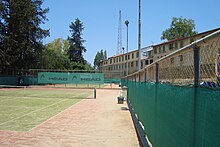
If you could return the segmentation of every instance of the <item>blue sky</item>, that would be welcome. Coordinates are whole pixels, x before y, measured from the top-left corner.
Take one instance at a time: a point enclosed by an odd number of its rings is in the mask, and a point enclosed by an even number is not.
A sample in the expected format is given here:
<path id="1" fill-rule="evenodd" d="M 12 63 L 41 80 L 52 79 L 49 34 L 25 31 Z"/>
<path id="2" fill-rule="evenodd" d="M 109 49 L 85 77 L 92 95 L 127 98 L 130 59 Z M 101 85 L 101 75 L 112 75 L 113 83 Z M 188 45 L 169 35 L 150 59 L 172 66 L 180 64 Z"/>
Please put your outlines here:
<path id="1" fill-rule="evenodd" d="M 89 62 L 93 64 L 94 57 L 99 49 L 107 50 L 108 57 L 116 54 L 118 31 L 119 10 L 122 10 L 122 46 L 126 47 L 126 27 L 124 23 L 125 20 L 129 20 L 129 51 L 137 49 L 138 45 L 138 0 L 45 0 L 43 7 L 49 7 L 50 11 L 47 15 L 48 20 L 42 27 L 50 30 L 50 37 L 45 38 L 43 43 L 48 43 L 57 38 L 61 38 L 66 39 L 70 35 L 69 28 L 69 24 L 79 18 L 83 23 L 85 28 L 82 37 L 86 41 L 84 45 L 87 50 L 83 57 Z M 144 47 L 162 42 L 160 39 L 162 31 L 168 28 L 170 25 L 172 17 L 180 17 L 189 18 L 195 20 L 196 28 L 197 32 L 202 32 L 220 27 L 220 8 L 219 10 L 220 0 L 186 0 L 182 1 L 174 0 L 142 0 L 142 36 L 141 47 Z"/>

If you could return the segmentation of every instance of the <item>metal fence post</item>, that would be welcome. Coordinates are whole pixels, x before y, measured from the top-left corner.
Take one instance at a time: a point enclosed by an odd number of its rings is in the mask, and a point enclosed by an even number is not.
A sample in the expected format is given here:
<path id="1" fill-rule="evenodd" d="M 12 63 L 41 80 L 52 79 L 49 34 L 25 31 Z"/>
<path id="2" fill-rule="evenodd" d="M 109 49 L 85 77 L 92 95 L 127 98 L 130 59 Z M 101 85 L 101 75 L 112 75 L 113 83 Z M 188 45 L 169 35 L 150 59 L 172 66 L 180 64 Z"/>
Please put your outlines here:
<path id="1" fill-rule="evenodd" d="M 160 64 L 156 63 L 156 83 L 159 83 L 159 65 Z"/>
<path id="2" fill-rule="evenodd" d="M 196 144 L 196 105 L 197 101 L 196 103 L 197 99 L 197 90 L 199 86 L 200 72 L 200 48 L 197 46 L 196 45 L 193 49 L 194 53 L 194 96 L 192 102 L 193 100 L 193 104 L 192 107 L 193 105 L 192 111 L 193 109 L 193 116 L 192 120 L 193 118 L 192 126 L 193 124 L 192 128 L 193 126 L 192 138 L 193 138 L 192 142 L 193 142 L 192 146 L 194 147 Z"/>
<path id="3" fill-rule="evenodd" d="M 199 86 L 199 82 L 200 68 L 200 62 L 199 64 L 200 60 L 199 62 L 200 58 L 199 48 L 200 47 L 196 46 L 194 48 L 194 84 L 196 88 Z"/>
<path id="4" fill-rule="evenodd" d="M 138 80 L 140 84 L 141 81 L 141 78 L 140 71 L 138 74 L 139 78 Z"/>
<path id="5" fill-rule="evenodd" d="M 147 69 L 145 69 L 144 76 L 144 82 L 147 82 Z"/>

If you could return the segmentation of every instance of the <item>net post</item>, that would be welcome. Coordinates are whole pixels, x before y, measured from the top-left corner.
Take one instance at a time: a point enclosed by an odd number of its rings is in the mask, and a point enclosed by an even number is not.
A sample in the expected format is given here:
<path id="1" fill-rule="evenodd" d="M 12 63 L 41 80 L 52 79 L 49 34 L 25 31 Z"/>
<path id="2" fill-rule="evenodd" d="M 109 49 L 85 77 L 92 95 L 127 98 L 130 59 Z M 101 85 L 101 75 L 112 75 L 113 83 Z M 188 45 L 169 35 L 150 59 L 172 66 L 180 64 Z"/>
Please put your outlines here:
<path id="1" fill-rule="evenodd" d="M 94 99 L 96 99 L 96 88 L 94 88 Z"/>

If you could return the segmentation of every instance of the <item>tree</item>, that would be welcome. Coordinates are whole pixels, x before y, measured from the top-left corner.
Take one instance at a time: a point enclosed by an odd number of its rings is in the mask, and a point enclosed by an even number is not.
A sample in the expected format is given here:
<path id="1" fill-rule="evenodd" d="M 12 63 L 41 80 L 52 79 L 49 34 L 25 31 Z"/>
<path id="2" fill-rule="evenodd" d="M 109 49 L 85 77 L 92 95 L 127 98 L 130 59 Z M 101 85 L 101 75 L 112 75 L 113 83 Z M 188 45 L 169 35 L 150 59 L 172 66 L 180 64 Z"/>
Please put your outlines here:
<path id="1" fill-rule="evenodd" d="M 0 30 L 1 34 L 0 37 L 0 41 L 1 53 L 5 53 L 0 55 L 4 59 L 0 61 L 3 68 L 10 68 L 21 69 L 36 68 L 40 66 L 40 60 L 43 49 L 42 39 L 49 35 L 49 30 L 44 30 L 39 26 L 44 23 L 47 19 L 46 18 L 46 13 L 50 10 L 47 8 L 42 10 L 41 6 L 44 0 L 1 0 L 0 13 Z"/>
<path id="2" fill-rule="evenodd" d="M 45 49 L 43 53 L 43 66 L 44 68 L 53 69 L 64 69 L 62 70 L 68 69 L 72 69 L 73 65 L 70 60 L 68 56 L 67 51 L 66 51 L 69 45 L 67 40 L 64 40 L 60 38 L 58 38 L 53 41 L 47 44 Z"/>
<path id="3" fill-rule="evenodd" d="M 74 21 L 76 22 L 72 22 L 69 27 L 70 27 L 71 36 L 69 38 L 68 36 L 69 46 L 68 52 L 69 58 L 71 61 L 72 62 L 76 62 L 73 64 L 75 64 L 74 68 L 80 69 L 84 69 L 83 66 L 86 62 L 84 58 L 83 57 L 83 53 L 86 52 L 86 48 L 83 45 L 83 44 L 85 41 L 84 39 L 83 41 L 82 34 L 83 36 L 82 32 L 84 29 L 83 24 L 78 18 Z"/>
<path id="4" fill-rule="evenodd" d="M 98 51 L 94 59 L 94 68 L 97 69 L 100 67 L 100 62 L 107 59 L 107 53 L 105 49 L 104 53 L 102 49 L 100 52 Z"/>
<path id="5" fill-rule="evenodd" d="M 161 39 L 163 40 L 165 39 L 170 40 L 178 38 L 186 37 L 191 36 L 197 34 L 197 31 L 195 31 L 195 25 L 194 20 L 190 19 L 182 18 L 183 17 L 177 18 L 178 17 L 174 17 L 173 16 L 172 21 L 170 26 L 171 27 L 162 32 L 162 34 Z"/>

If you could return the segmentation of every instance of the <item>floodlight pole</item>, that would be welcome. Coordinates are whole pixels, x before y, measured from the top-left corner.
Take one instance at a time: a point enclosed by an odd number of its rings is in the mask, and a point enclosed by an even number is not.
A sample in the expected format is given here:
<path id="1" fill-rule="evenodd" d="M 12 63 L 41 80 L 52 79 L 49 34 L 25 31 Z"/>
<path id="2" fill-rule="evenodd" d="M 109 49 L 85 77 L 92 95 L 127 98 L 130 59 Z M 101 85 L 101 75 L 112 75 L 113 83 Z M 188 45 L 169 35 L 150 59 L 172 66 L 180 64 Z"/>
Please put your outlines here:
<path id="1" fill-rule="evenodd" d="M 126 53 L 127 58 L 126 63 L 126 77 L 128 74 L 128 27 L 129 21 L 127 20 L 126 19 L 125 24 L 127 28 L 127 40 Z"/>
<path id="2" fill-rule="evenodd" d="M 141 68 L 141 0 L 139 0 L 139 14 L 138 29 L 138 50 L 139 54 L 138 63 L 138 70 L 142 69 Z"/>

